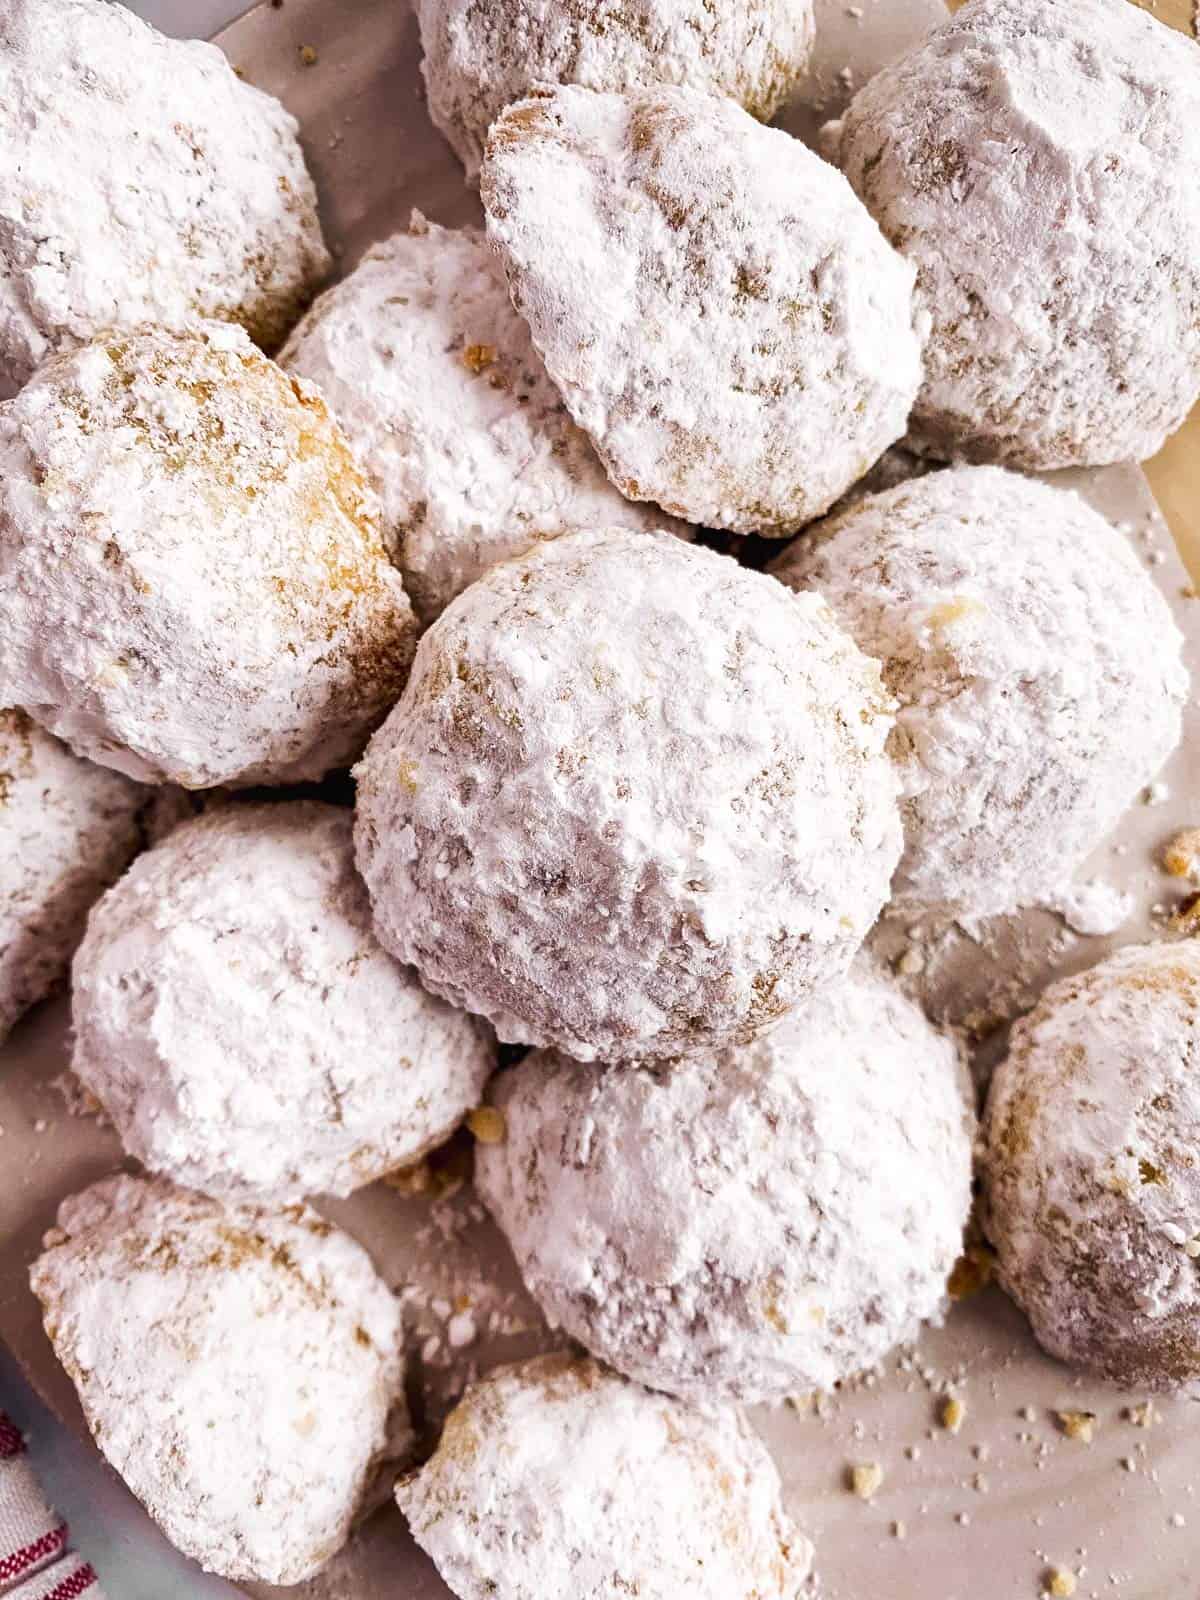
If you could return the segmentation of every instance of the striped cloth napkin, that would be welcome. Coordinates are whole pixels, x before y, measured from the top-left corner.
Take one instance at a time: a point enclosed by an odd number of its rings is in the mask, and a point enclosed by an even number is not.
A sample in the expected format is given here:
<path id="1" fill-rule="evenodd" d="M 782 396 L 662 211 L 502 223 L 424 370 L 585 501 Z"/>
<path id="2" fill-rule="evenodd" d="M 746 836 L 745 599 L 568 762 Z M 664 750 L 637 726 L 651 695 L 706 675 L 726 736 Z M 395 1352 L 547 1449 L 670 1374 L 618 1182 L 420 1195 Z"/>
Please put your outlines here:
<path id="1" fill-rule="evenodd" d="M 23 1436 L 9 1418 L 0 1410 L 0 1597 L 4 1600 L 105 1600 L 94 1569 L 82 1558 L 67 1551 L 67 1526 L 46 1501 L 26 1456 Z"/>

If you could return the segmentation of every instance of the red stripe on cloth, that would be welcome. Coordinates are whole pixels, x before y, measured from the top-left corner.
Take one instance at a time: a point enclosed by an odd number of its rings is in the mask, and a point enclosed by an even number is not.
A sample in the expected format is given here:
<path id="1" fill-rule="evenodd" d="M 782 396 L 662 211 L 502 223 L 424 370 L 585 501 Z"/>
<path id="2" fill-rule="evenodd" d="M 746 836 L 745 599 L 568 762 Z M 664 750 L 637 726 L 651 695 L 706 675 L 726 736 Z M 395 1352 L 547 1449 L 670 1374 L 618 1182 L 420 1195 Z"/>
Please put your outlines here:
<path id="1" fill-rule="evenodd" d="M 89 1564 L 84 1564 L 45 1595 L 44 1600 L 74 1600 L 83 1594 L 97 1582 L 97 1574 Z"/>
<path id="2" fill-rule="evenodd" d="M 62 1524 L 31 1543 L 0 1559 L 0 1582 L 8 1582 L 18 1577 L 29 1569 L 60 1553 L 65 1548 L 67 1537 L 67 1526 Z"/>
<path id="3" fill-rule="evenodd" d="M 12 1458 L 22 1453 L 25 1447 L 23 1436 L 20 1431 L 3 1412 L 0 1412 L 0 1460 Z"/>
<path id="4" fill-rule="evenodd" d="M 32 1567 L 59 1553 L 65 1548 L 67 1537 L 67 1528 L 65 1524 L 60 1525 L 29 1544 L 0 1559 L 0 1582 L 12 1581 Z"/>

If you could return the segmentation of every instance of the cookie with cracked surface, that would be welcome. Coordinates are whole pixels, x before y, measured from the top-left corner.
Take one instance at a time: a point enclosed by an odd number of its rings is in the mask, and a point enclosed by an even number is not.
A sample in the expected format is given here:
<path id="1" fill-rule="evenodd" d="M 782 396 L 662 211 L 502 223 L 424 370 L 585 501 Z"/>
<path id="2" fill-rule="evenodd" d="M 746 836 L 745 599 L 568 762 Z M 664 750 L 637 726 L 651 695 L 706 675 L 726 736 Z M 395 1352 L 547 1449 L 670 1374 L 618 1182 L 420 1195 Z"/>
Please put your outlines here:
<path id="1" fill-rule="evenodd" d="M 78 753 L 139 780 L 196 788 L 312 780 L 353 760 L 403 687 L 417 633 L 411 607 L 380 540 L 375 502 L 343 435 L 317 392 L 260 354 L 241 330 L 212 323 L 195 334 L 144 333 L 89 346 L 47 362 L 18 396 L 0 407 L 0 573 L 7 601 L 0 616 L 0 699 L 20 706 Z"/>
<path id="2" fill-rule="evenodd" d="M 105 1108 L 128 1151 L 153 1171 L 214 1196 L 258 1196 L 281 1203 L 315 1193 L 345 1194 L 419 1158 L 446 1139 L 478 1101 L 495 1064 L 495 1045 L 482 1026 L 425 991 L 414 973 L 387 956 L 374 937 L 366 891 L 354 870 L 351 812 L 313 801 L 232 806 L 182 825 L 140 859 L 95 908 L 73 967 L 73 1071 Z"/>
<path id="3" fill-rule="evenodd" d="M 18 710 L 0 711 L 0 1042 L 26 1011 L 53 991 L 67 974 L 73 950 L 83 935 L 89 909 L 126 866 L 142 843 L 142 813 L 149 796 L 146 790 L 118 774 L 80 759 Z"/>
<path id="4" fill-rule="evenodd" d="M 1015 1026 L 1008 1054 L 993 1077 L 984 1125 L 983 1224 L 997 1252 L 1000 1281 L 1027 1314 L 1040 1344 L 1054 1356 L 1129 1389 L 1171 1390 L 1200 1382 L 1200 1179 L 1194 1153 L 1200 1140 L 1200 1101 L 1194 1065 L 1200 1042 L 1200 946 L 1189 941 L 1127 948 L 1082 974 L 1051 985 L 1036 1008 Z"/>
<path id="5" fill-rule="evenodd" d="M 859 652 L 817 596 L 794 596 L 773 579 L 671 536 L 610 529 L 569 534 L 496 567 L 460 596 L 422 638 L 408 688 L 358 766 L 356 849 L 382 943 L 450 1001 L 489 1019 L 504 1042 L 554 1045 L 581 1060 L 676 1056 L 749 1041 L 772 1027 L 792 1005 L 844 973 L 884 902 L 901 843 L 895 778 L 884 748 L 893 722 L 876 666 Z"/>
<path id="6" fill-rule="evenodd" d="M 1179 742 L 1189 679 L 1180 657 L 1182 641 L 1167 604 L 1127 539 L 1076 495 L 992 466 L 943 470 L 867 498 L 799 538 L 770 569 L 782 582 L 822 594 L 863 651 L 881 661 L 886 684 L 901 704 L 891 746 L 902 776 L 906 848 L 893 888 L 894 902 L 976 916 L 1003 913 L 1051 899 L 1162 766 Z"/>
<path id="7" fill-rule="evenodd" d="M 504 258 L 514 302 L 575 420 L 590 436 L 615 484 L 630 498 L 649 500 L 692 523 L 781 538 L 822 514 L 903 434 L 920 381 L 920 340 L 913 313 L 914 269 L 893 250 L 841 175 L 787 134 L 759 125 L 733 102 L 683 89 L 661 88 L 622 96 L 566 87 L 510 107 L 493 126 L 481 184 L 490 235 Z"/>
<path id="8" fill-rule="evenodd" d="M 511 304 L 504 272 L 479 229 L 443 229 L 414 213 L 410 228 L 373 247 L 350 276 L 320 297 L 279 357 L 285 369 L 313 382 L 330 402 L 381 502 L 383 536 L 423 624 L 431 623 L 453 598 L 496 562 L 570 529 L 620 523 L 633 527 L 664 527 L 672 521 L 657 509 L 626 500 L 614 489 L 585 434 L 574 424 Z"/>
<path id="9" fill-rule="evenodd" d="M 592 1362 L 559 1355 L 501 1369 L 469 1389 L 447 1422 L 439 1448 L 421 1472 L 397 1485 L 397 1498 L 415 1536 L 459 1600 L 580 1600 L 619 1600 L 630 1595 L 661 1600 L 799 1600 L 813 1551 L 783 1510 L 778 1474 L 767 1452 L 740 1412 L 731 1409 L 699 1411 L 628 1382 Z"/>
<path id="10" fill-rule="evenodd" d="M 275 1212 L 220 1203 L 161 1181 L 117 1175 L 66 1200 L 30 1276 L 55 1352 L 75 1384 L 91 1431 L 104 1455 L 177 1547 L 209 1570 L 233 1579 L 295 1584 L 317 1572 L 346 1542 L 374 1467 L 406 1442 L 400 1308 L 358 1243 L 302 1205 Z"/>
<path id="11" fill-rule="evenodd" d="M 890 240 L 918 269 L 917 302 L 933 322 L 909 441 L 931 456 L 1040 469 L 1141 460 L 1156 453 L 1200 395 L 1200 46 L 1124 0 L 974 0 L 916 49 L 866 83 L 824 142 Z"/>
<path id="12" fill-rule="evenodd" d="M 418 0 L 417 8 L 423 51 L 422 69 L 431 117 L 462 161 L 469 180 L 477 182 L 489 129 L 507 106 L 525 97 L 536 85 L 573 84 L 596 90 L 621 92 L 658 83 L 679 84 L 733 99 L 755 116 L 769 122 L 806 69 L 814 36 L 814 0 L 597 0 L 439 0 Z"/>
<path id="13" fill-rule="evenodd" d="M 268 350 L 278 346 L 329 268 L 312 185 L 299 144 L 297 124 L 276 100 L 239 79 L 221 52 L 209 44 L 165 38 L 123 7 L 94 0 L 6 0 L 0 20 L 0 400 L 14 394 L 47 356 L 103 335 L 150 325 L 179 328 L 206 317 L 240 323 Z"/>
<path id="14" fill-rule="evenodd" d="M 604 1072 L 552 1052 L 536 1052 L 498 1078 L 488 1096 L 505 1121 L 505 1139 L 476 1151 L 476 1187 L 509 1240 L 527 1285 L 549 1321 L 628 1377 L 697 1404 L 774 1402 L 832 1385 L 872 1367 L 946 1308 L 946 1281 L 959 1255 L 971 1201 L 972 1091 L 957 1050 L 891 982 L 864 966 L 796 1011 L 764 1039 L 676 1065 L 627 1062 Z"/>

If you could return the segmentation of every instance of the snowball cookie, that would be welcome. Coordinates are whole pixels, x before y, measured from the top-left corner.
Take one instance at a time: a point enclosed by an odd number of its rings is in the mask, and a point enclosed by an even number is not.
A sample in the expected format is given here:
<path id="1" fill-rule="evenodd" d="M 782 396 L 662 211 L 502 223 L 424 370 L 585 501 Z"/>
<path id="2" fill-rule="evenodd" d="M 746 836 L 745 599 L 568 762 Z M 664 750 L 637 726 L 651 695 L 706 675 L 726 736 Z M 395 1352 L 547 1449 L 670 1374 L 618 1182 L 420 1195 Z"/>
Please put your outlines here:
<path id="1" fill-rule="evenodd" d="M 214 324 L 202 335 L 180 337 L 155 332 L 86 347 L 49 363 L 0 413 L 0 699 L 18 705 L 81 754 L 136 778 L 194 788 L 312 780 L 354 759 L 405 683 L 416 626 L 399 575 L 384 556 L 371 497 L 339 429 L 314 389 L 284 375 L 237 330 Z"/>
<path id="2" fill-rule="evenodd" d="M 354 273 L 320 298 L 280 356 L 285 368 L 315 382 L 333 407 L 382 503 L 384 537 L 422 622 L 431 622 L 458 593 L 496 561 L 571 528 L 623 523 L 632 527 L 661 527 L 670 520 L 656 510 L 628 502 L 610 483 L 587 438 L 574 424 L 531 344 L 527 326 L 512 308 L 502 267 L 478 229 L 440 229 L 415 212 L 409 229 L 374 247 Z"/>
<path id="3" fill-rule="evenodd" d="M 6 0 L 0 11 L 0 399 L 15 393 L 45 356 L 104 334 L 148 324 L 179 327 L 205 316 L 240 323 L 267 349 L 279 344 L 329 267 L 295 121 L 276 100 L 239 79 L 219 50 L 207 44 L 168 40 L 120 6 L 96 0 Z"/>
<path id="4" fill-rule="evenodd" d="M 1039 1341 L 1051 1354 L 1129 1388 L 1166 1390 L 1200 1379 L 1200 1229 L 1200 1088 L 1194 1067 L 1200 1047 L 1200 947 L 1193 942 L 1126 948 L 1084 974 L 1056 983 L 1013 1032 L 1009 1053 L 993 1078 L 985 1124 L 985 1226 L 998 1252 L 1001 1281 L 1026 1312 Z"/>
<path id="5" fill-rule="evenodd" d="M 476 1150 L 476 1186 L 509 1240 L 528 1287 L 550 1321 L 629 1377 L 696 1403 L 773 1401 L 831 1385 L 872 1366 L 941 1310 L 969 1211 L 974 1122 L 969 1084 L 956 1050 L 894 986 L 864 967 L 789 1016 L 766 1038 L 669 1068 L 634 1062 L 603 1073 L 552 1052 L 537 1052 L 499 1078 L 491 1097 L 506 1121 L 506 1141 Z"/>
<path id="6" fill-rule="evenodd" d="M 995 467 L 965 467 L 938 472 L 866 499 L 793 544 L 771 570 L 786 583 L 823 594 L 862 650 L 882 661 L 885 682 L 901 703 L 891 747 L 903 777 L 906 851 L 892 889 L 896 902 L 982 916 L 1040 902 L 1062 885 L 1161 767 L 1178 743 L 1189 680 L 1180 658 L 1182 640 L 1167 605 L 1126 539 L 1076 495 Z"/>
<path id="7" fill-rule="evenodd" d="M 1200 48 L 1124 0 L 975 0 L 912 52 L 871 79 L 827 133 L 827 147 L 891 240 L 918 268 L 918 304 L 933 318 L 923 386 L 913 418 L 911 442 L 928 454 L 1042 469 L 1146 458 L 1181 424 L 1200 391 Z"/>
<path id="8" fill-rule="evenodd" d="M 814 36 L 814 0 L 606 0 L 504 0 L 484 6 L 473 0 L 416 0 L 424 57 L 422 65 L 431 117 L 464 164 L 469 180 L 477 180 L 489 128 L 507 105 L 524 97 L 537 84 L 577 84 L 593 90 L 624 91 L 656 83 L 683 84 L 733 99 L 755 116 L 769 121 L 805 72 Z"/>
<path id="9" fill-rule="evenodd" d="M 164 1182 L 116 1175 L 66 1200 L 31 1277 L 55 1352 L 74 1382 L 96 1444 L 179 1550 L 226 1578 L 292 1585 L 314 1574 L 345 1543 L 372 1471 L 404 1427 L 399 1307 L 360 1246 L 304 1205 L 274 1212 L 216 1202 Z"/>
<path id="10" fill-rule="evenodd" d="M 458 1600 L 683 1600 L 799 1600 L 813 1552 L 784 1511 L 778 1474 L 763 1444 L 737 1410 L 696 1411 L 627 1382 L 590 1361 L 556 1354 L 498 1370 L 471 1388 L 448 1419 L 439 1448 L 421 1472 L 397 1485 L 397 1498 L 416 1538 Z"/>
<path id="11" fill-rule="evenodd" d="M 629 498 L 654 501 L 690 522 L 771 536 L 786 535 L 825 511 L 903 433 L 920 380 L 920 341 L 913 325 L 913 268 L 893 251 L 840 175 L 788 135 L 761 126 L 734 104 L 689 90 L 662 88 L 626 97 L 569 87 L 509 109 L 494 128 L 481 184 L 490 233 L 505 261 L 513 299 L 574 418 L 590 435 L 614 482 Z"/>
<path id="12" fill-rule="evenodd" d="M 817 597 L 794 597 L 768 577 L 672 537 L 612 529 L 569 534 L 496 567 L 457 599 L 422 640 L 407 691 L 359 764 L 356 846 L 382 944 L 415 967 L 431 990 L 491 1021 L 504 1042 L 556 1045 L 581 1060 L 674 1056 L 751 1040 L 767 1030 L 797 1001 L 845 971 L 884 901 L 902 842 L 894 776 L 884 750 L 892 721 L 875 663 L 862 656 Z"/>
<path id="13" fill-rule="evenodd" d="M 365 889 L 354 871 L 351 812 L 322 803 L 297 801 L 272 805 L 236 805 L 183 824 L 143 857 L 96 907 L 73 968 L 74 1071 L 107 1110 L 128 1151 L 151 1169 L 214 1196 L 254 1193 L 282 1201 L 317 1192 L 345 1195 L 441 1144 L 478 1101 L 495 1064 L 495 1047 L 481 1025 L 432 996 L 376 943 Z"/>
<path id="14" fill-rule="evenodd" d="M 142 841 L 141 813 L 148 793 L 122 776 L 79 759 L 17 710 L 0 710 L 0 1043 L 24 1012 L 50 993 L 65 975 L 91 905 L 124 868 Z"/>

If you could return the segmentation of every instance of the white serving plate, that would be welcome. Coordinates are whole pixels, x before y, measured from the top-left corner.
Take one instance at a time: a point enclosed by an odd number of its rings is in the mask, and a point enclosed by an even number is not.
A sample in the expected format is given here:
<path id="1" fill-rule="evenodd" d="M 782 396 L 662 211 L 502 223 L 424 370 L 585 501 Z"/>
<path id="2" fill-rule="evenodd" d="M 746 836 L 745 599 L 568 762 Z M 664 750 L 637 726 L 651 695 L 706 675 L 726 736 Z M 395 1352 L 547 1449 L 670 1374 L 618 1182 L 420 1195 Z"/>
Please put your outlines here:
<path id="1" fill-rule="evenodd" d="M 778 1460 L 792 1511 L 817 1541 L 819 1586 L 828 1600 L 1001 1600 L 1037 1595 L 1050 1564 L 1081 1573 L 1077 1595 L 1139 1600 L 1191 1600 L 1200 1593 L 1200 1502 L 1194 1498 L 1191 1401 L 1159 1402 L 1161 1422 L 1143 1431 L 1121 1416 L 1134 1397 L 1080 1380 L 1037 1352 L 1020 1315 L 993 1289 L 956 1307 L 946 1328 L 926 1334 L 915 1356 L 890 1361 L 877 1379 L 826 1400 L 819 1417 L 808 1404 L 756 1416 Z M 444 224 L 478 219 L 478 203 L 424 112 L 414 20 L 406 0 L 288 0 L 260 5 L 218 37 L 247 78 L 280 95 L 300 119 L 340 265 L 347 270 L 372 241 L 402 224 L 414 205 Z M 43 1397 L 79 1434 L 85 1432 L 76 1397 L 51 1352 L 24 1275 L 60 1198 L 120 1163 L 118 1142 L 91 1119 L 70 1116 L 53 1081 L 67 1066 L 67 1007 L 61 999 L 27 1018 L 0 1054 L 0 1330 Z M 1200 819 L 1200 712 L 1190 705 L 1184 748 L 1166 772 L 1167 800 L 1135 808 L 1086 871 L 1131 892 L 1136 910 L 1113 938 L 1077 938 L 1055 914 L 1031 913 L 968 935 L 950 927 L 928 942 L 941 953 L 915 985 L 940 1015 L 996 1025 L 1029 1001 L 1052 974 L 1089 964 L 1112 947 L 1155 932 L 1151 906 L 1179 895 L 1154 867 L 1154 852 L 1173 831 Z M 505 1247 L 489 1224 L 473 1219 L 470 1187 L 437 1205 L 378 1186 L 345 1202 L 321 1205 L 369 1247 L 390 1284 L 453 1298 L 462 1293 L 529 1325 L 527 1331 L 487 1336 L 444 1366 L 445 1346 L 426 1364 L 420 1348 L 438 1320 L 422 1312 L 414 1336 L 414 1399 L 431 1436 L 450 1397 L 471 1372 L 554 1343 L 521 1292 Z M 245 1594 L 325 1600 L 444 1600 L 448 1593 L 390 1505 L 381 1510 L 319 1580 L 287 1592 L 248 1584 Z M 941 0 L 863 0 L 861 19 L 839 0 L 821 0 L 823 52 L 809 91 L 830 111 L 844 92 L 842 65 L 856 83 L 938 14 Z M 1140 470 L 1130 467 L 1065 476 L 1135 539 L 1189 637 L 1189 664 L 1200 687 L 1200 607 L 1183 596 L 1188 579 Z M 887 1475 L 873 1504 L 846 1493 L 844 1470 L 855 1461 L 878 1461 Z M 1091 1446 L 1064 1439 L 1052 1419 L 1058 1409 L 1095 1411 L 1098 1431 Z M 938 1398 L 951 1383 L 967 1405 L 966 1422 L 956 1436 L 937 1427 Z M 880 928 L 878 945 L 893 953 L 909 940 L 911 920 Z M 800 133 L 818 120 L 801 104 L 786 119 Z M 301 45 L 316 51 L 315 65 L 302 65 Z"/>

